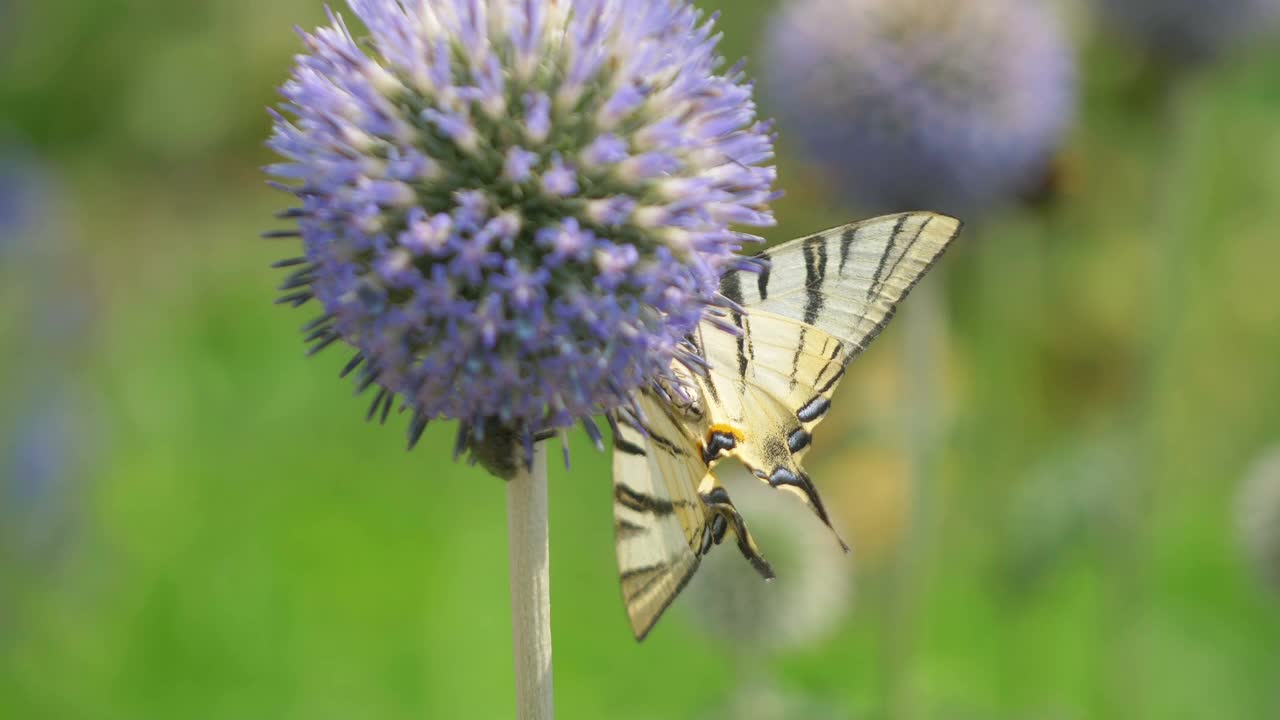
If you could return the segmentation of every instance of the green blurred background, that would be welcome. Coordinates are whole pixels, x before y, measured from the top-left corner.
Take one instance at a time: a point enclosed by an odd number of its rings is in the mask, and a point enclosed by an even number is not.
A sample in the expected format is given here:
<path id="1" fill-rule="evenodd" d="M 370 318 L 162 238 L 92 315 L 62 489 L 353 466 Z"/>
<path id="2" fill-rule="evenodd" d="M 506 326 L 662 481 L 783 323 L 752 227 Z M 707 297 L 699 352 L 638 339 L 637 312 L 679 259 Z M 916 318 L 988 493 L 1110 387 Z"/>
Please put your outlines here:
<path id="1" fill-rule="evenodd" d="M 309 318 L 271 305 L 281 247 L 256 239 L 285 200 L 263 185 L 269 106 L 299 44 L 290 27 L 320 24 L 324 11 L 312 0 L 169 2 L 154 0 L 0 3 L 0 150 L 30 166 L 30 222 L 0 238 L 0 387 L 5 477 L 0 478 L 0 718 L 502 718 L 514 715 L 503 487 L 477 469 L 447 462 L 453 428 L 435 426 L 411 455 L 399 430 L 360 422 L 365 406 L 337 376 L 339 354 L 304 361 L 296 327 Z M 944 301 L 934 387 L 939 443 L 925 483 L 913 482 L 901 398 L 910 396 L 899 322 L 857 364 L 807 463 L 856 551 L 833 572 L 857 575 L 850 608 L 813 637 L 766 653 L 710 634 L 686 597 L 642 646 L 631 640 L 615 581 L 608 459 L 575 436 L 573 470 L 553 466 L 551 491 L 556 697 L 560 718 L 852 717 L 927 718 L 1280 718 L 1280 601 L 1259 578 L 1237 535 L 1237 488 L 1254 460 L 1280 433 L 1280 47 L 1259 46 L 1187 79 L 1172 129 L 1144 61 L 1070 5 L 1082 59 L 1082 108 L 1049 199 L 973 225 L 932 278 Z M 790 156 L 783 135 L 778 240 L 847 221 L 852 210 Z M 725 56 L 762 62 L 756 53 L 771 2 L 720 0 Z M 765 684 L 809 710 L 731 709 Z M 781 553 L 779 572 L 804 561 Z M 742 563 L 723 551 L 708 562 Z"/>

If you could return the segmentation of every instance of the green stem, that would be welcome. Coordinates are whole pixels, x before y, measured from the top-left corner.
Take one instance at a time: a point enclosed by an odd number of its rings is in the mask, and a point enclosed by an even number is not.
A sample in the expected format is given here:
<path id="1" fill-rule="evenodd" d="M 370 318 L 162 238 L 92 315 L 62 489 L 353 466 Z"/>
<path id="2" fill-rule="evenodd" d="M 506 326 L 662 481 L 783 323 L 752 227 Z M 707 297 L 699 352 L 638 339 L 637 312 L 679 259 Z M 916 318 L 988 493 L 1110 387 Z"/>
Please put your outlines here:
<path id="1" fill-rule="evenodd" d="M 916 289 L 903 313 L 905 382 L 904 395 L 904 436 L 909 468 L 910 513 L 905 535 L 892 569 L 885 608 L 887 614 L 884 639 L 885 717 L 891 720 L 911 720 L 921 715 L 914 688 L 918 625 L 927 574 L 928 553 L 935 521 L 932 502 L 937 491 L 933 479 L 935 474 L 940 414 L 937 401 L 939 364 L 945 328 L 942 290 L 936 281 L 925 281 Z"/>
<path id="2" fill-rule="evenodd" d="M 1190 185 L 1194 175 L 1189 145 L 1193 116 L 1193 78 L 1178 75 L 1166 78 L 1159 120 L 1159 150 L 1162 160 L 1148 223 L 1152 264 L 1150 306 L 1141 359 L 1141 375 L 1131 414 L 1136 433 L 1131 484 L 1119 498 L 1108 549 L 1110 599 L 1108 633 L 1115 643 L 1109 664 L 1103 662 L 1104 716 L 1140 719 L 1148 716 L 1149 679 L 1143 672 L 1142 631 L 1150 587 L 1151 542 L 1160 481 L 1169 466 L 1164 462 L 1161 401 L 1180 326 L 1186 311 L 1186 270 L 1189 259 L 1188 205 L 1193 197 Z"/>

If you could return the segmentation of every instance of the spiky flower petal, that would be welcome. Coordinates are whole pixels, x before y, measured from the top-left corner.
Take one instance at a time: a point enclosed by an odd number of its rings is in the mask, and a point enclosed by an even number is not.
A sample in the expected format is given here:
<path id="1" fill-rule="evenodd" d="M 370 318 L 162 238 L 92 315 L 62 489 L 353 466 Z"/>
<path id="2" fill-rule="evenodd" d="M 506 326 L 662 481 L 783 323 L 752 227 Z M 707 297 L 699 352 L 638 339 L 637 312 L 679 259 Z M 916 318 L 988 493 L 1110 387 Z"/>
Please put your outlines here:
<path id="1" fill-rule="evenodd" d="M 682 0 L 438 0 L 349 0 L 369 34 L 360 40 L 336 14 L 329 26 L 302 35 L 306 48 L 286 85 L 270 146 L 287 160 L 270 168 L 302 202 L 287 213 L 302 239 L 304 254 L 281 264 L 291 267 L 281 302 L 297 305 L 318 299 L 324 314 L 306 330 L 316 349 L 341 341 L 359 350 L 348 371 L 357 372 L 359 386 L 380 388 L 370 413 L 384 416 L 396 396 L 412 412 L 411 437 L 435 417 L 462 419 L 464 426 L 496 422 L 537 434 L 622 405 L 633 390 L 668 373 L 686 335 L 718 299 L 718 279 L 750 237 L 729 230 L 729 224 L 768 225 L 773 180 L 771 136 L 757 119 L 751 88 L 737 69 L 721 74 L 712 24 Z"/>
<path id="2" fill-rule="evenodd" d="M 1075 95 L 1074 58 L 1058 21 L 1042 4 L 1023 0 L 799 0 L 784 4 L 770 25 L 767 88 L 783 128 L 852 201 L 876 210 L 932 209 L 970 215 L 1011 197 L 1039 179 L 1071 120 Z"/>

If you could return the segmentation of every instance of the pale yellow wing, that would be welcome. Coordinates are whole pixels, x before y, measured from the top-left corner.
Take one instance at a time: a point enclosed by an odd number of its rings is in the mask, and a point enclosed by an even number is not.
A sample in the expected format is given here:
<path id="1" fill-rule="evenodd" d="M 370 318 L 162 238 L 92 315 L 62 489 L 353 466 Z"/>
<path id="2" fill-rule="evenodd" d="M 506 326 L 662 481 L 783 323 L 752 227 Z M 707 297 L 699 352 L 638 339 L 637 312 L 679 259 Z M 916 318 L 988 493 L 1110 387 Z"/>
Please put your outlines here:
<path id="1" fill-rule="evenodd" d="M 774 577 L 725 491 L 709 473 L 696 439 L 699 414 L 691 409 L 680 409 L 658 398 L 652 390 L 641 390 L 636 397 L 642 418 L 623 411 L 611 417 L 614 427 L 614 506 L 616 549 L 623 599 L 635 637 L 642 640 L 692 576 L 703 556 L 732 532 L 741 551 L 765 578 Z"/>
<path id="2" fill-rule="evenodd" d="M 769 312 L 824 331 L 845 344 L 846 361 L 857 355 L 880 333 L 894 313 L 897 305 L 939 258 L 963 226 L 959 220 L 931 212 L 912 212 L 870 219 L 785 243 L 758 255 L 770 265 L 760 274 L 737 271 L 727 273 L 722 280 L 721 294 L 752 312 Z"/>
<path id="3" fill-rule="evenodd" d="M 727 455 L 740 459 L 758 478 L 799 495 L 829 527 L 831 523 L 816 490 L 798 462 L 811 442 L 811 432 L 829 409 L 831 395 L 850 361 L 880 332 L 901 300 L 959 232 L 958 221 L 929 213 L 913 213 L 870 220 L 785 244 L 762 255 L 771 265 L 763 274 L 731 272 L 723 278 L 721 293 L 743 308 L 729 317 L 742 332 L 736 337 L 704 322 L 691 338 L 712 369 L 693 381 L 698 397 L 691 405 L 672 403 L 651 389 L 637 392 L 638 416 L 622 411 L 613 415 L 616 545 L 624 599 L 635 636 L 641 640 L 690 579 L 704 554 L 732 530 L 741 551 L 765 578 L 773 576 L 728 495 L 709 469 Z"/>
<path id="4" fill-rule="evenodd" d="M 832 395 L 847 366 L 885 327 L 899 304 L 957 236 L 961 222 L 935 213 L 908 213 L 872 219 L 789 242 L 761 254 L 770 267 L 759 274 L 735 271 L 723 277 L 721 292 L 744 310 L 730 313 L 729 320 L 742 331 L 737 338 L 704 321 L 694 339 L 712 370 L 697 382 L 708 399 L 706 446 L 710 465 L 726 455 L 738 458 L 760 479 L 800 496 L 829 527 L 831 523 L 818 493 L 798 462 L 811 443 L 811 432 L 829 410 Z"/>

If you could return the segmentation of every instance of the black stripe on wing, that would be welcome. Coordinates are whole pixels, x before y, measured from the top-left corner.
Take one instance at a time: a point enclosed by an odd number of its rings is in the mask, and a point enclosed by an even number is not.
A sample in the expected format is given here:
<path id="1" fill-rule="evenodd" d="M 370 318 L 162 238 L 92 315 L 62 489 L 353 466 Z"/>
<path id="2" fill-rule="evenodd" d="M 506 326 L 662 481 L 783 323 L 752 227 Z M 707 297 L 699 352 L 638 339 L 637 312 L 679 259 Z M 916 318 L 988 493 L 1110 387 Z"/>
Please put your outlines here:
<path id="1" fill-rule="evenodd" d="M 827 356 L 827 362 L 812 382 L 816 385 L 821 382 L 828 371 L 835 367 L 834 375 L 825 384 L 818 388 L 819 393 L 825 394 L 843 376 L 845 369 L 845 364 L 835 362 L 842 352 L 843 344 L 834 338 L 829 337 L 823 341 L 832 345 L 833 349 L 827 354 L 827 344 L 819 351 Z"/>
<path id="2" fill-rule="evenodd" d="M 799 363 L 804 352 L 808 327 L 802 326 L 800 331 L 796 348 L 792 360 L 792 367 L 789 376 L 789 388 L 793 389 L 798 385 Z"/>
<path id="3" fill-rule="evenodd" d="M 646 452 L 642 447 L 631 442 L 622 437 L 620 433 L 615 435 L 614 445 L 616 449 L 628 455 L 637 456 L 645 456 Z"/>
<path id="4" fill-rule="evenodd" d="M 649 534 L 649 528 L 643 525 L 638 524 L 625 519 L 617 519 L 615 522 L 615 532 L 617 539 L 622 540 L 629 539 L 643 535 Z"/>
<path id="5" fill-rule="evenodd" d="M 802 249 L 806 273 L 805 286 L 806 294 L 803 320 L 808 325 L 814 325 L 825 304 L 825 296 L 821 289 L 826 274 L 827 258 L 827 248 L 825 236 L 818 235 L 805 240 Z"/>
<path id="6" fill-rule="evenodd" d="M 729 271 L 721 278 L 720 292 L 723 296 L 740 307 L 744 302 L 741 281 L 741 271 Z"/>
<path id="7" fill-rule="evenodd" d="M 636 490 L 622 483 L 616 483 L 615 488 L 615 501 L 624 507 L 634 511 L 647 513 L 657 516 L 673 514 L 677 506 L 684 506 L 688 503 L 678 503 L 674 501 L 654 497 Z"/>
<path id="8" fill-rule="evenodd" d="M 842 235 L 840 249 L 840 261 L 838 269 L 838 275 L 843 276 L 844 272 L 851 250 L 857 239 L 858 233 L 863 225 L 856 225 L 846 229 Z"/>
<path id="9" fill-rule="evenodd" d="M 876 325 L 861 337 L 856 346 L 851 349 L 846 359 L 846 364 L 868 347 L 881 333 L 896 314 L 898 304 L 902 302 L 916 285 L 936 263 L 963 229 L 963 223 L 957 222 L 956 228 L 946 242 L 941 245 L 938 252 L 932 257 L 899 296 Z M 881 257 L 866 297 L 871 302 L 883 288 L 888 276 L 883 276 L 883 269 L 888 260 L 889 255 L 902 233 L 902 227 L 909 215 L 903 215 L 897 222 L 889 243 Z M 925 228 L 935 217 L 928 216 L 891 268 L 889 277 L 923 234 Z M 867 317 L 865 308 L 855 322 L 854 327 L 860 327 Z"/>
<path id="10" fill-rule="evenodd" d="M 910 216 L 904 214 L 898 218 L 885 249 L 883 250 L 876 269 L 868 286 L 867 295 L 868 300 L 874 298 L 881 284 L 881 279 L 884 273 L 885 267 L 907 220 Z"/>
<path id="11" fill-rule="evenodd" d="M 731 313 L 732 319 L 735 326 L 739 329 L 739 333 L 736 338 L 736 345 L 738 374 L 741 379 L 745 380 L 748 366 L 748 359 L 747 352 L 748 332 L 744 323 L 744 319 L 742 314 L 736 311 Z"/>
<path id="12" fill-rule="evenodd" d="M 906 216 L 902 218 L 896 226 L 893 234 L 877 269 L 876 275 L 868 290 L 867 298 L 870 300 L 881 293 L 887 279 L 895 274 L 900 264 L 910 253 L 916 243 L 933 220 L 935 216 L 929 215 L 919 226 L 911 239 L 894 260 L 887 274 L 881 275 L 886 259 L 892 251 L 902 233 L 901 229 Z"/>
<path id="13" fill-rule="evenodd" d="M 700 558 L 695 555 L 694 560 L 683 575 L 678 579 L 674 588 L 655 609 L 648 624 L 634 629 L 637 642 L 643 642 L 661 617 L 688 584 L 700 564 Z M 656 575 L 630 597 L 624 596 L 624 602 L 629 606 L 644 593 L 649 591 L 660 575 Z"/>

